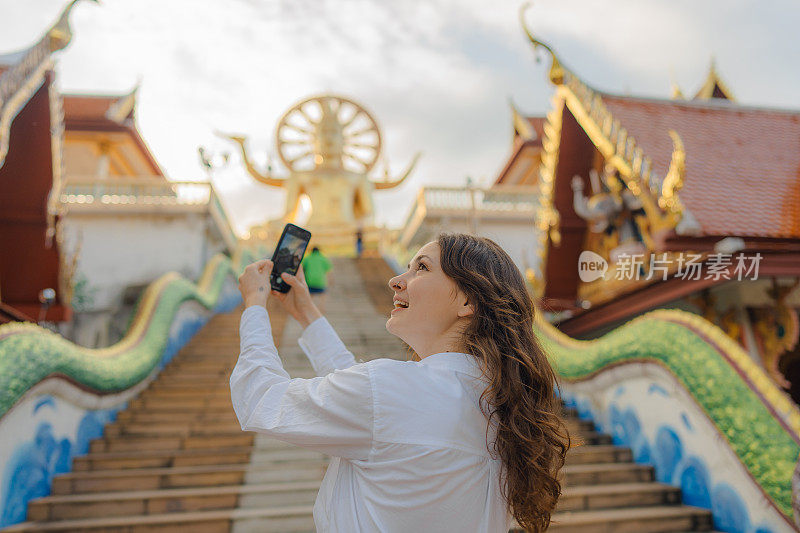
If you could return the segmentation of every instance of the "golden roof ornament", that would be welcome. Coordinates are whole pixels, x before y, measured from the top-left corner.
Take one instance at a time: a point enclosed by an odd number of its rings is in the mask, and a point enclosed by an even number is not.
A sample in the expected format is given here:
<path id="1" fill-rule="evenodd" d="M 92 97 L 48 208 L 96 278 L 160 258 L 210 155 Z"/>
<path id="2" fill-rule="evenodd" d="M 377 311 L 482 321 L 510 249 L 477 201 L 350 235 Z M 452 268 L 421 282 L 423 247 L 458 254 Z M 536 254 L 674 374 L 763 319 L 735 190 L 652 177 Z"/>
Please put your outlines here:
<path id="1" fill-rule="evenodd" d="M 62 12 L 58 20 L 48 31 L 46 35 L 49 40 L 49 48 L 51 53 L 65 48 L 70 42 L 72 38 L 71 28 L 69 24 L 69 17 L 73 8 L 80 0 L 72 0 Z M 99 0 L 90 0 L 99 4 Z"/>
<path id="2" fill-rule="evenodd" d="M 661 185 L 661 193 L 658 199 L 658 205 L 671 216 L 674 217 L 674 224 L 678 221 L 682 208 L 677 192 L 683 187 L 686 170 L 686 154 L 684 145 L 678 133 L 674 130 L 667 131 L 673 142 L 673 150 L 670 165 L 666 175 Z"/>
<path id="3" fill-rule="evenodd" d="M 642 239 L 649 248 L 655 244 L 652 235 L 673 229 L 685 222 L 681 231 L 692 231 L 696 225 L 683 218 L 688 213 L 677 195 L 684 183 L 686 172 L 686 152 L 677 131 L 668 132 L 673 142 L 672 160 L 663 180 L 659 180 L 653 168 L 651 160 L 633 137 L 605 105 L 603 94 L 595 90 L 564 66 L 551 46 L 534 36 L 525 23 L 525 13 L 532 5 L 526 2 L 520 10 L 520 22 L 535 50 L 542 48 L 550 55 L 552 61 L 548 75 L 551 82 L 557 86 L 556 96 L 578 121 L 607 164 L 614 168 L 619 177 L 607 183 L 610 193 L 618 186 L 627 204 L 638 204 L 634 211 L 642 211 L 644 216 L 636 216 L 641 222 Z M 540 174 L 541 205 L 537 212 L 537 226 L 542 232 L 541 244 L 546 253 L 547 238 L 556 248 L 560 241 L 560 217 L 555 205 L 555 175 L 561 139 L 561 108 L 557 108 L 547 116 Z M 573 182 L 573 209 L 583 212 L 586 218 L 601 226 L 603 217 L 607 217 L 610 205 L 601 194 L 594 203 L 583 195 L 582 183 Z"/>
<path id="4" fill-rule="evenodd" d="M 732 101 L 736 100 L 731 91 L 721 78 L 717 70 L 716 63 L 716 59 L 712 56 L 706 78 L 703 84 L 694 97 L 694 99 L 705 100 L 712 99 L 726 99 Z"/>
<path id="5" fill-rule="evenodd" d="M 118 124 L 123 124 L 129 115 L 134 111 L 136 104 L 139 90 L 141 85 L 141 80 L 139 80 L 130 92 L 116 100 L 108 109 L 105 114 L 106 118 Z"/>
<path id="6" fill-rule="evenodd" d="M 512 99 L 509 98 L 509 103 L 512 114 L 512 120 L 515 132 L 525 141 L 531 140 L 535 140 L 537 136 L 536 132 L 528 119 L 521 114 L 515 105 Z"/>
<path id="7" fill-rule="evenodd" d="M 551 65 L 549 71 L 549 77 L 552 83 L 556 85 L 562 84 L 564 80 L 564 73 L 565 69 L 552 48 L 547 44 L 535 37 L 529 29 L 525 21 L 525 12 L 533 6 L 532 2 L 524 2 L 521 7 L 519 13 L 520 23 L 528 38 L 533 45 L 536 52 L 539 48 L 543 48 L 551 57 Z M 537 54 L 537 63 L 540 59 Z"/>
<path id="8" fill-rule="evenodd" d="M 687 100 L 680 86 L 675 78 L 675 74 L 674 69 L 670 68 L 670 77 L 671 99 L 674 100 Z"/>
<path id="9" fill-rule="evenodd" d="M 71 42 L 72 34 L 69 24 L 69 17 L 73 8 L 81 0 L 72 0 L 64 9 L 55 24 L 51 26 L 38 42 L 23 52 L 21 59 L 0 74 L 0 168 L 4 164 L 9 148 L 11 123 L 17 114 L 33 95 L 44 77 L 46 72 L 53 67 L 51 54 L 66 47 Z M 92 0 L 98 4 L 98 0 Z"/>

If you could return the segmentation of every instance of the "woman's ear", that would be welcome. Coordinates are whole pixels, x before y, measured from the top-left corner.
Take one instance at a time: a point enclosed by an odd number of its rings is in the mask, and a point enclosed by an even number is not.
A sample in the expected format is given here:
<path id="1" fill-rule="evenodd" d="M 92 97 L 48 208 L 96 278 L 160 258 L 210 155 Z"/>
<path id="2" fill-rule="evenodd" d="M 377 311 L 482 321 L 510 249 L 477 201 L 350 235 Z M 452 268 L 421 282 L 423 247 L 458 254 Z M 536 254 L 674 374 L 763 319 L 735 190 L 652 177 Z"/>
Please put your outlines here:
<path id="1" fill-rule="evenodd" d="M 474 305 L 470 304 L 468 300 L 464 299 L 463 306 L 462 304 L 457 312 L 457 316 L 460 318 L 468 317 L 474 314 Z"/>

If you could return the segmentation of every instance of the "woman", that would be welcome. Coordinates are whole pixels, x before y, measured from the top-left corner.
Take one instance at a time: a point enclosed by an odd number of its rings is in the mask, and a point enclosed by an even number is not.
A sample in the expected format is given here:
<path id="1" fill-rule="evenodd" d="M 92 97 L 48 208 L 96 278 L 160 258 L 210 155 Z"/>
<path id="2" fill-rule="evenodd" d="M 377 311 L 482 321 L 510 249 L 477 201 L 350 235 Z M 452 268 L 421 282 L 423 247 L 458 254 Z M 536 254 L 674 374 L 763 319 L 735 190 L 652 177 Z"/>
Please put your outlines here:
<path id="1" fill-rule="evenodd" d="M 240 325 L 241 355 L 230 379 L 234 408 L 244 430 L 256 431 L 333 456 L 314 506 L 314 518 L 318 531 L 353 532 L 507 532 L 513 518 L 528 531 L 544 531 L 562 489 L 557 477 L 569 446 L 569 437 L 560 414 L 555 375 L 533 334 L 533 306 L 519 271 L 506 253 L 493 240 L 462 234 L 444 234 L 421 248 L 404 273 L 390 279 L 395 306 L 385 328 L 408 344 L 416 354 L 415 362 L 380 359 L 358 364 L 313 304 L 301 277 L 282 276 L 292 288 L 287 294 L 272 292 L 305 329 L 298 342 L 319 375 L 311 379 L 291 379 L 281 365 L 272 340 L 265 306 L 269 289 L 270 261 L 261 261 L 248 266 L 239 280 L 246 307 Z"/>

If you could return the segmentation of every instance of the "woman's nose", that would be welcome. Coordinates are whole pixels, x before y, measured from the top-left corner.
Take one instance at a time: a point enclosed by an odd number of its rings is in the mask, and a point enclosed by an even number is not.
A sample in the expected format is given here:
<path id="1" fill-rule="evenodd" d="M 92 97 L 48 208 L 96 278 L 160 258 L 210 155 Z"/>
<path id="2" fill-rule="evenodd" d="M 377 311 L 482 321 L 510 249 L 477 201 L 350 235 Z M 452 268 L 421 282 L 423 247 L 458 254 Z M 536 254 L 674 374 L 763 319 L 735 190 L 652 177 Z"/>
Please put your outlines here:
<path id="1" fill-rule="evenodd" d="M 402 290 L 404 286 L 404 283 L 401 276 L 395 276 L 389 280 L 388 284 L 391 289 L 397 291 Z"/>

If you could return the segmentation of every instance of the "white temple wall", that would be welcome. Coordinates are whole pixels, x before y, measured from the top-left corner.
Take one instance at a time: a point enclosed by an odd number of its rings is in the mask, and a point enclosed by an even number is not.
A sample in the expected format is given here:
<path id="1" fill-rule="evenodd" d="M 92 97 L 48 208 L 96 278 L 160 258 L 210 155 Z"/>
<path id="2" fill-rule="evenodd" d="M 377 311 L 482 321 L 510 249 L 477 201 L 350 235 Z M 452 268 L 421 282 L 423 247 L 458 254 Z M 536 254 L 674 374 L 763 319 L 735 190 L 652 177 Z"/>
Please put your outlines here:
<path id="1" fill-rule="evenodd" d="M 65 257 L 70 257 L 80 244 L 74 280 L 75 288 L 73 298 L 74 320 L 63 328 L 63 334 L 78 344 L 89 347 L 105 346 L 116 341 L 127 328 L 127 323 L 132 306 L 130 300 L 136 298 L 140 290 L 166 272 L 176 271 L 187 278 L 196 281 L 207 261 L 214 255 L 227 249 L 225 244 L 213 227 L 213 222 L 207 213 L 200 212 L 175 215 L 139 214 L 135 216 L 69 213 L 63 220 Z"/>
<path id="2" fill-rule="evenodd" d="M 475 225 L 476 234 L 489 238 L 495 241 L 508 253 L 523 274 L 526 268 L 535 268 L 538 273 L 541 268 L 538 257 L 538 242 L 532 220 L 505 220 L 486 219 L 478 221 Z M 437 219 L 428 218 L 423 223 L 423 227 L 418 230 L 415 236 L 408 248 L 419 247 L 434 239 L 439 232 L 455 232 L 472 233 L 473 227 L 469 220 L 463 217 L 454 217 Z"/>

